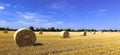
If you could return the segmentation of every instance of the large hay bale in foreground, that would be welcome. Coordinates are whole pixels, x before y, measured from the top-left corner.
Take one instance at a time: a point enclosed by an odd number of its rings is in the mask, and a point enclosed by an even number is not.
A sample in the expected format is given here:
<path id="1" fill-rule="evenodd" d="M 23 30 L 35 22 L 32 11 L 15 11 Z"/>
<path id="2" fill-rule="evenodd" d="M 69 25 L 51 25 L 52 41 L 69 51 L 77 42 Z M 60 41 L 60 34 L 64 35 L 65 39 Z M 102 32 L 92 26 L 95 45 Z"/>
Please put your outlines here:
<path id="1" fill-rule="evenodd" d="M 87 36 L 87 32 L 80 32 L 80 35 L 83 36 Z"/>
<path id="2" fill-rule="evenodd" d="M 14 33 L 14 40 L 19 47 L 25 46 L 29 46 L 34 44 L 36 40 L 36 38 L 35 34 L 32 30 L 24 28 L 22 28 L 18 30 Z"/>
<path id="3" fill-rule="evenodd" d="M 43 34 L 43 32 L 41 31 L 39 31 L 39 34 Z"/>
<path id="4" fill-rule="evenodd" d="M 61 33 L 61 37 L 64 38 L 70 38 L 70 35 L 68 31 L 62 31 Z"/>
<path id="5" fill-rule="evenodd" d="M 7 34 L 8 32 L 8 30 L 4 30 L 3 33 Z"/>

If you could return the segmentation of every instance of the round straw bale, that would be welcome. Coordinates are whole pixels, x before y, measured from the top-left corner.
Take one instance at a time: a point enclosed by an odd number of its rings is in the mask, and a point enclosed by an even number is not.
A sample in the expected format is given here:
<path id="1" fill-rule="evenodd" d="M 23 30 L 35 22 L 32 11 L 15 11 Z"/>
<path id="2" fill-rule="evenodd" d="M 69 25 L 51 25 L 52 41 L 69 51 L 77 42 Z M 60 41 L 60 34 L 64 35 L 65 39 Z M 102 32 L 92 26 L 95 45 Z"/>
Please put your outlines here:
<path id="1" fill-rule="evenodd" d="M 39 34 L 43 34 L 43 32 L 41 31 L 39 31 Z"/>
<path id="2" fill-rule="evenodd" d="M 100 34 L 103 34 L 103 31 L 99 31 Z"/>
<path id="3" fill-rule="evenodd" d="M 19 47 L 25 46 L 29 46 L 34 44 L 36 40 L 36 38 L 35 34 L 32 30 L 24 28 L 22 28 L 18 30 L 14 33 L 14 40 Z"/>
<path id="4" fill-rule="evenodd" d="M 64 38 L 69 38 L 70 36 L 68 31 L 62 31 L 61 33 L 61 37 Z"/>
<path id="5" fill-rule="evenodd" d="M 101 33 L 103 34 L 105 32 L 102 31 Z"/>
<path id="6" fill-rule="evenodd" d="M 4 30 L 3 33 L 7 34 L 8 32 L 8 30 Z"/>
<path id="7" fill-rule="evenodd" d="M 92 34 L 96 34 L 96 32 L 92 32 Z"/>
<path id="8" fill-rule="evenodd" d="M 87 33 L 85 32 L 80 32 L 81 36 L 87 36 Z"/>

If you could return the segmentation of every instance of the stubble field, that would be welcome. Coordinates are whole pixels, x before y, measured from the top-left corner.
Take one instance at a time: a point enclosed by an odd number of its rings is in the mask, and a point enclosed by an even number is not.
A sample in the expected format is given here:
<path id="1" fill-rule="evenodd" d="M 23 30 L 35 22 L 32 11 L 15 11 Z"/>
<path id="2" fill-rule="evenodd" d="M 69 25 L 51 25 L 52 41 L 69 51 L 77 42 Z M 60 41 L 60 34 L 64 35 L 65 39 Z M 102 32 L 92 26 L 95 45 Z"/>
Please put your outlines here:
<path id="1" fill-rule="evenodd" d="M 70 32 L 70 34 L 71 38 L 60 38 L 60 32 L 43 32 L 43 34 L 42 35 L 37 32 L 35 32 L 36 34 L 36 39 L 37 37 L 36 44 L 34 44 L 34 46 L 18 47 L 15 43 L 13 37 L 14 31 L 9 31 L 9 33 L 7 34 L 3 33 L 3 31 L 0 31 L 0 55 L 120 55 L 120 32 L 104 32 L 103 34 L 99 32 L 98 31 L 95 35 L 91 34 L 93 33 L 87 32 L 87 36 L 80 36 L 80 32 Z"/>

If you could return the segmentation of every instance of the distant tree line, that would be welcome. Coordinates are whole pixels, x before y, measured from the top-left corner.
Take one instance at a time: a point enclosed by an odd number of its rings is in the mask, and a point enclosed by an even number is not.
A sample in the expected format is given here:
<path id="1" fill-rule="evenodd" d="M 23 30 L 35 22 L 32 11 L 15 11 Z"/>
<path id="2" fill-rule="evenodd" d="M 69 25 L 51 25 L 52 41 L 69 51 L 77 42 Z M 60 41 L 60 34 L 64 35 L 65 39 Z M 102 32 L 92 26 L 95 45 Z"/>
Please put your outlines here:
<path id="1" fill-rule="evenodd" d="M 82 32 L 83 31 L 92 32 L 96 31 L 95 32 L 99 31 L 106 32 L 120 32 L 120 30 L 114 29 L 116 30 L 110 29 L 105 29 L 101 30 L 91 29 L 80 29 L 74 30 L 76 29 L 67 28 L 65 29 L 52 27 L 48 28 L 36 28 L 36 29 L 32 26 L 31 26 L 28 28 L 34 31 L 72 31 L 77 32 L 78 31 Z"/>
<path id="2" fill-rule="evenodd" d="M 13 29 L 6 27 L 8 28 L 2 27 L 0 27 L 0 31 L 7 30 L 12 31 L 16 31 L 18 29 Z"/>
<path id="3" fill-rule="evenodd" d="M 114 29 L 116 30 L 110 29 L 105 29 L 101 30 L 91 29 L 80 29 L 74 30 L 76 29 L 67 28 L 65 29 L 52 27 L 48 28 L 41 28 L 43 27 L 39 28 L 35 28 L 32 26 L 31 26 L 28 28 L 34 31 L 56 31 L 54 32 L 59 31 L 75 31 L 73 32 L 81 31 L 79 32 L 84 31 L 91 32 L 95 31 L 96 33 L 96 31 L 109 32 L 120 32 L 120 30 Z M 0 27 L 1 32 L 2 30 L 15 31 L 18 29 L 13 29 L 6 27 L 8 28 L 2 27 Z"/>
<path id="4" fill-rule="evenodd" d="M 120 30 L 114 29 L 115 30 L 111 29 L 107 30 L 108 29 L 100 30 L 103 32 L 120 32 Z"/>

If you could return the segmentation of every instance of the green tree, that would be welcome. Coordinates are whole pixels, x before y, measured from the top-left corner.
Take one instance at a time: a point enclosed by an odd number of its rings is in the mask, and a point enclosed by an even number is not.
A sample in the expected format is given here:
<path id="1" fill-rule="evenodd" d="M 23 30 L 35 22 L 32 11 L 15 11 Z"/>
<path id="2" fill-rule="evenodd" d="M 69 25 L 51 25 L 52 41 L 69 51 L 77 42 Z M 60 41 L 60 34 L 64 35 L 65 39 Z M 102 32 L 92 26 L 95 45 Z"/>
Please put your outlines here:
<path id="1" fill-rule="evenodd" d="M 34 31 L 34 27 L 32 26 L 30 26 L 29 29 Z"/>
<path id="2" fill-rule="evenodd" d="M 58 29 L 57 27 L 56 31 L 60 31 L 59 27 Z"/>
<path id="3" fill-rule="evenodd" d="M 38 28 L 36 28 L 36 31 L 40 31 L 40 29 Z"/>
<path id="4" fill-rule="evenodd" d="M 55 28 L 53 27 L 49 28 L 48 27 L 48 31 L 55 31 Z"/>
<path id="5" fill-rule="evenodd" d="M 41 31 L 47 31 L 47 29 L 43 28 L 38 29 Z"/>
<path id="6" fill-rule="evenodd" d="M 67 29 L 64 30 L 66 31 L 71 31 L 71 28 L 67 28 Z"/>

